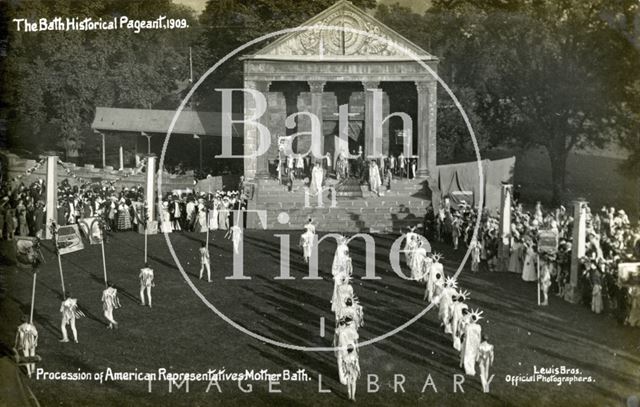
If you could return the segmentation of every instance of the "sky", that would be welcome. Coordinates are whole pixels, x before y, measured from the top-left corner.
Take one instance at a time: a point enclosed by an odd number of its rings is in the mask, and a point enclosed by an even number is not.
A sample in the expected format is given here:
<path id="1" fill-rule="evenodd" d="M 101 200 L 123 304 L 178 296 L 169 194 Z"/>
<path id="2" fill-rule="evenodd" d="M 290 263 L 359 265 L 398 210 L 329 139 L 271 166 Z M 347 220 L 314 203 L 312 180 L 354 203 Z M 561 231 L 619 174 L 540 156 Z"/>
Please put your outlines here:
<path id="1" fill-rule="evenodd" d="M 398 3 L 403 6 L 408 7 L 412 9 L 416 12 L 422 14 L 427 8 L 431 0 L 378 0 L 379 3 L 390 5 L 396 3 Z M 204 10 L 206 4 L 206 0 L 174 0 L 174 2 L 179 4 L 183 4 L 192 8 L 199 14 Z"/>

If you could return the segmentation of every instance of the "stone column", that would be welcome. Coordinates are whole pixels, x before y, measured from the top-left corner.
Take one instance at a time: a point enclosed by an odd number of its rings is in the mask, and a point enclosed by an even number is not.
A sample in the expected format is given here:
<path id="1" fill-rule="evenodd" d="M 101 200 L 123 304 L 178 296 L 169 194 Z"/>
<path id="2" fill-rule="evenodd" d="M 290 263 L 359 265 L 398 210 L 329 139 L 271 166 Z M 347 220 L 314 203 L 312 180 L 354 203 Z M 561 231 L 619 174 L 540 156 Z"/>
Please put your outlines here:
<path id="1" fill-rule="evenodd" d="M 147 155 L 146 174 L 145 201 L 146 202 L 148 219 L 148 226 L 150 226 L 152 222 L 156 221 L 157 206 L 156 199 L 156 178 L 155 178 L 157 162 L 157 158 L 154 154 Z M 157 228 L 147 227 L 148 233 L 151 233 L 154 229 L 157 230 Z"/>
<path id="2" fill-rule="evenodd" d="M 320 127 L 321 137 L 311 137 L 311 151 L 323 152 L 323 146 L 322 144 L 323 140 L 322 136 L 323 128 L 323 92 L 326 81 L 308 81 L 308 83 L 311 95 L 311 112 L 319 119 Z M 312 162 L 319 158 L 312 156 Z"/>
<path id="3" fill-rule="evenodd" d="M 436 138 L 437 88 L 437 82 L 433 81 L 416 82 L 418 109 L 417 119 L 418 139 L 418 176 L 435 176 L 436 172 Z"/>
<path id="4" fill-rule="evenodd" d="M 511 220 L 512 184 L 503 183 L 501 190 L 501 200 L 499 218 L 499 222 L 500 240 L 498 256 L 500 265 L 499 269 L 503 271 L 508 271 L 508 267 L 510 254 Z"/>
<path id="5" fill-rule="evenodd" d="M 58 223 L 57 214 L 57 174 L 58 156 L 51 152 L 47 157 L 46 186 L 46 216 L 43 235 L 45 239 L 52 239 L 53 236 L 50 230 L 51 224 L 53 222 Z"/>
<path id="6" fill-rule="evenodd" d="M 586 212 L 587 202 L 580 198 L 573 202 L 573 215 L 574 219 L 572 243 L 571 257 L 570 276 L 569 285 L 565 289 L 565 300 L 576 304 L 580 298 L 580 294 L 578 290 L 578 278 L 580 266 L 579 259 L 585 255 L 586 249 Z"/>
<path id="7" fill-rule="evenodd" d="M 124 168 L 124 154 L 122 142 L 121 137 L 119 140 L 119 170 L 121 170 L 121 172 Z"/>
<path id="8" fill-rule="evenodd" d="M 364 117 L 364 130 L 365 138 L 364 157 L 367 158 L 368 156 L 373 154 L 374 146 L 374 97 L 375 91 L 379 90 L 379 81 L 363 81 L 365 106 Z"/>
<path id="9" fill-rule="evenodd" d="M 259 132 L 256 126 L 246 124 L 248 120 L 256 114 L 256 101 L 250 94 L 244 93 L 244 117 L 245 121 L 244 128 L 244 155 L 247 156 L 254 154 L 258 149 L 259 137 Z M 268 160 L 266 154 L 254 158 L 250 157 L 244 157 L 244 175 L 247 180 L 254 179 L 259 175 L 268 177 Z M 244 89 L 253 89 L 263 93 L 267 92 L 270 84 L 270 81 L 254 81 L 244 80 Z M 267 120 L 267 111 L 259 119 L 260 124 Z"/>
<path id="10" fill-rule="evenodd" d="M 268 151 L 263 154 L 257 157 L 256 162 L 256 179 L 268 179 L 270 178 L 268 162 Z M 267 95 L 271 82 L 269 81 L 260 81 L 258 82 L 254 82 L 254 89 L 264 94 L 266 100 L 268 99 Z M 269 108 L 267 104 L 267 111 L 260 117 L 259 122 L 263 124 L 268 127 L 268 122 Z M 258 135 L 256 131 L 256 146 L 258 142 Z M 273 146 L 269 145 L 270 150 Z"/>

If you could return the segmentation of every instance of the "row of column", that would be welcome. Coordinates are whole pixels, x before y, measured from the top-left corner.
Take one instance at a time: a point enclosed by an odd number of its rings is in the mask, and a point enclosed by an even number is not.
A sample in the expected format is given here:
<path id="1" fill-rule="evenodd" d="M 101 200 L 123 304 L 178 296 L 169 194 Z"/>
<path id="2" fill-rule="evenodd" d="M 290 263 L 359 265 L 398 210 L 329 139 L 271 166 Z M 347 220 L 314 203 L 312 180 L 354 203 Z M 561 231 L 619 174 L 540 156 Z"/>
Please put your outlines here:
<path id="1" fill-rule="evenodd" d="M 417 112 L 418 150 L 418 168 L 417 175 L 424 177 L 435 173 L 436 165 L 436 135 L 437 83 L 433 81 L 415 81 L 417 92 Z M 364 120 L 365 146 L 364 150 L 365 157 L 372 154 L 374 145 L 374 92 L 380 89 L 380 81 L 362 81 L 365 98 L 365 116 Z M 245 175 L 248 179 L 255 178 L 263 179 L 269 177 L 268 164 L 268 158 L 266 154 L 261 154 L 255 159 L 245 158 Z M 322 129 L 323 116 L 322 111 L 323 94 L 326 81 L 320 80 L 307 81 L 312 100 L 310 110 L 320 121 L 320 128 Z M 255 126 L 246 125 L 244 134 L 245 140 L 245 155 L 253 155 L 257 149 L 259 133 Z M 245 81 L 245 88 L 253 89 L 266 94 L 269 90 L 271 81 Z M 245 121 L 256 114 L 256 108 L 255 101 L 250 97 L 245 97 Z M 261 124 L 267 125 L 268 111 L 260 117 Z M 316 140 L 319 144 L 322 140 Z"/>

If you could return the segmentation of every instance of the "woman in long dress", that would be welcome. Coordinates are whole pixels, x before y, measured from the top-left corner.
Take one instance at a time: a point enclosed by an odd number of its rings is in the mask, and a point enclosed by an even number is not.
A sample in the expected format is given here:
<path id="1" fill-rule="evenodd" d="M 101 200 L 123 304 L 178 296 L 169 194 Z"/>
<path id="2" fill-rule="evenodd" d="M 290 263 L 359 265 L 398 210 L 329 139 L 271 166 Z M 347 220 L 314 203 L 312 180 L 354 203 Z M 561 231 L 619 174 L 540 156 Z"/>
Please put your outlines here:
<path id="1" fill-rule="evenodd" d="M 522 259 L 522 255 L 523 245 L 518 235 L 516 235 L 511 238 L 510 253 L 509 258 L 508 271 L 514 273 L 521 273 L 523 266 L 521 259 Z"/>
<path id="2" fill-rule="evenodd" d="M 198 208 L 198 214 L 197 218 L 198 228 L 198 232 L 206 232 L 207 228 L 207 209 L 203 203 L 200 203 L 197 208 Z"/>
<path id="3" fill-rule="evenodd" d="M 312 195 L 316 195 L 322 191 L 323 175 L 324 177 L 322 166 L 317 161 L 312 171 L 312 176 L 311 180 L 310 191 Z"/>
<path id="4" fill-rule="evenodd" d="M 524 264 L 522 274 L 522 278 L 524 281 L 531 282 L 537 281 L 537 255 L 531 239 L 524 243 L 525 257 Z"/>
<path id="5" fill-rule="evenodd" d="M 169 209 L 169 204 L 167 201 L 163 201 L 160 215 L 161 225 L 161 231 L 164 233 L 171 233 L 173 230 L 173 226 L 171 221 L 171 217 Z"/>
<path id="6" fill-rule="evenodd" d="M 380 194 L 381 180 L 380 175 L 379 168 L 375 160 L 370 161 L 369 174 L 369 183 L 371 191 L 375 193 L 379 196 Z"/>
<path id="7" fill-rule="evenodd" d="M 224 230 L 228 230 L 229 226 L 229 211 L 228 209 L 229 201 L 227 197 L 223 198 L 219 208 L 218 219 L 218 225 L 219 229 Z"/>
<path id="8" fill-rule="evenodd" d="M 461 351 L 461 364 L 463 365 L 466 375 L 475 376 L 475 366 L 478 356 L 479 347 L 482 339 L 482 330 L 478 322 L 481 317 L 481 312 L 475 310 L 471 312 L 470 323 L 466 325 L 464 333 L 464 338 Z"/>
<path id="9" fill-rule="evenodd" d="M 218 228 L 218 211 L 219 201 L 216 197 L 213 201 L 213 207 L 209 212 L 209 229 L 212 230 L 217 230 Z"/>

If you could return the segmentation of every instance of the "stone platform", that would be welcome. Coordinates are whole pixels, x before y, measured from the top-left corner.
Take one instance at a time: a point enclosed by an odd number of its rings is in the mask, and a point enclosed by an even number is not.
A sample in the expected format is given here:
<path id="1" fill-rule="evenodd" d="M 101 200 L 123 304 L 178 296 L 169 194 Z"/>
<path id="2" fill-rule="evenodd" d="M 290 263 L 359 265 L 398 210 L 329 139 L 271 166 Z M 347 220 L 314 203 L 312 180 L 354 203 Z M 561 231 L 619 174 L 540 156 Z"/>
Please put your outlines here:
<path id="1" fill-rule="evenodd" d="M 396 179 L 392 181 L 391 190 L 385 190 L 383 195 L 379 196 L 369 191 L 368 186 L 350 181 L 348 185 L 354 195 L 358 188 L 361 196 L 341 196 L 339 192 L 341 188 L 335 179 L 328 179 L 320 203 L 317 196 L 305 195 L 306 185 L 301 181 L 296 181 L 292 191 L 288 192 L 285 186 L 281 185 L 275 180 L 257 180 L 256 195 L 250 205 L 250 209 L 262 209 L 267 211 L 267 228 L 273 230 L 302 229 L 309 218 L 313 218 L 317 230 L 350 233 L 362 232 L 373 233 L 383 233 L 405 231 L 407 226 L 412 226 L 422 222 L 427 208 L 430 204 L 430 192 L 425 178 L 412 180 Z M 249 216 L 248 228 L 260 228 L 256 216 Z"/>

